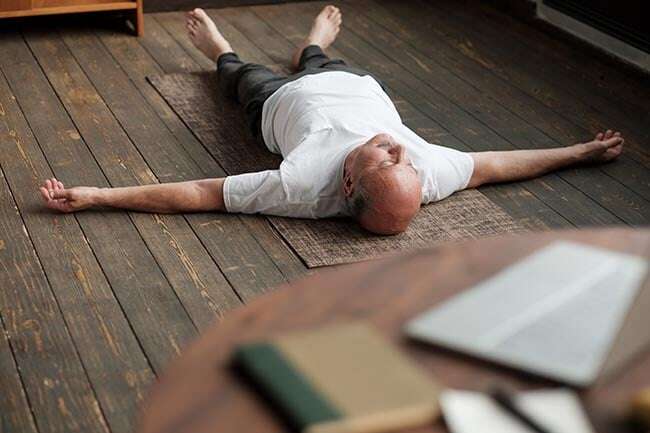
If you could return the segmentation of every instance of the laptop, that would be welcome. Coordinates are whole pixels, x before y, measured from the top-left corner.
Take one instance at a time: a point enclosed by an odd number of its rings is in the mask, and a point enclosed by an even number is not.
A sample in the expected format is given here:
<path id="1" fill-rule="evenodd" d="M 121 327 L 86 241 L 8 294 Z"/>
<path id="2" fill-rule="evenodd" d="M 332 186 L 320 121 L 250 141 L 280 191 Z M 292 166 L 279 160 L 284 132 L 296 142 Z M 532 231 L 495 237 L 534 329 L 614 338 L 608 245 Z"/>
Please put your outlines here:
<path id="1" fill-rule="evenodd" d="M 644 326 L 631 330 L 625 324 L 632 311 L 637 318 L 629 323 L 640 323 L 638 317 L 650 315 L 650 288 L 642 287 L 648 268 L 648 259 L 573 242 L 558 241 L 541 249 L 459 295 L 411 320 L 404 330 L 411 337 L 576 386 L 584 387 L 594 383 L 605 370 L 609 373 L 646 347 L 650 341 L 650 328 Z M 615 344 L 619 334 L 627 339 L 625 344 Z M 612 353 L 612 347 L 618 347 L 618 353 Z"/>

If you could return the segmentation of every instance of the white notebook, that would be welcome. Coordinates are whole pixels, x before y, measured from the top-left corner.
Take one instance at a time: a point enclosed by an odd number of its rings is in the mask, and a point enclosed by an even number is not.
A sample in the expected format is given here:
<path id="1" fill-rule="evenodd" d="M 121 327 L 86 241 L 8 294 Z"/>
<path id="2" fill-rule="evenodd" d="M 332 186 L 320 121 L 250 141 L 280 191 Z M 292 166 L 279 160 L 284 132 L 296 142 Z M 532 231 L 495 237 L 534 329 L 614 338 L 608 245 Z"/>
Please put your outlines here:
<path id="1" fill-rule="evenodd" d="M 646 259 L 577 243 L 560 241 L 553 243 L 525 258 L 450 300 L 417 317 L 407 324 L 406 332 L 410 336 L 575 385 L 586 386 L 596 379 L 630 307 L 638 293 L 648 268 Z"/>
<path id="2" fill-rule="evenodd" d="M 489 432 L 508 433 L 530 433 L 531 431 L 519 421 L 503 409 L 485 394 L 466 391 L 447 390 L 441 394 L 440 403 L 444 418 L 447 425 L 452 433 L 485 433 Z M 514 402 L 518 409 L 534 420 L 538 424 L 553 433 L 593 433 L 593 430 L 578 398 L 573 392 L 563 389 L 554 389 L 519 393 L 514 396 Z"/>

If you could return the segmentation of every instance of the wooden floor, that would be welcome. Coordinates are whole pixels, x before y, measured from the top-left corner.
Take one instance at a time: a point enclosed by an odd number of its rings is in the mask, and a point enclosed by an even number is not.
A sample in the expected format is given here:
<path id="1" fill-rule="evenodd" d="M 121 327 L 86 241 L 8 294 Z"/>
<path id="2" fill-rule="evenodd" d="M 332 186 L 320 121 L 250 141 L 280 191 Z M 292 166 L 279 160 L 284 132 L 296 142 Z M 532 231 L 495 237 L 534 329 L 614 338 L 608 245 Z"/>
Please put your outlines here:
<path id="1" fill-rule="evenodd" d="M 86 212 L 75 215 L 55 215 L 41 208 L 36 189 L 42 179 L 55 175 L 67 184 L 134 185 L 223 175 L 223 170 L 146 81 L 147 74 L 214 69 L 185 39 L 181 12 L 146 15 L 146 36 L 138 40 L 125 32 L 120 20 L 103 25 L 87 18 L 3 22 L 0 38 L 0 335 L 0 432 L 131 432 L 134 426 L 138 404 L 152 381 L 192 338 L 228 311 L 282 283 L 302 276 L 308 271 L 263 218 L 212 214 L 171 216 L 118 212 Z M 537 217 L 553 228 L 650 223 L 650 80 L 567 42 L 545 34 L 480 4 L 454 1 L 418 2 L 361 0 L 341 3 L 345 25 L 331 54 L 372 71 L 385 81 L 408 124 L 431 141 L 441 141 L 463 150 L 542 148 L 586 140 L 605 127 L 619 128 L 627 138 L 627 151 L 617 162 L 600 167 L 567 170 L 528 182 L 484 188 L 484 194 L 516 217 Z M 211 10 L 221 30 L 244 59 L 267 64 L 286 64 L 322 2 Z"/>

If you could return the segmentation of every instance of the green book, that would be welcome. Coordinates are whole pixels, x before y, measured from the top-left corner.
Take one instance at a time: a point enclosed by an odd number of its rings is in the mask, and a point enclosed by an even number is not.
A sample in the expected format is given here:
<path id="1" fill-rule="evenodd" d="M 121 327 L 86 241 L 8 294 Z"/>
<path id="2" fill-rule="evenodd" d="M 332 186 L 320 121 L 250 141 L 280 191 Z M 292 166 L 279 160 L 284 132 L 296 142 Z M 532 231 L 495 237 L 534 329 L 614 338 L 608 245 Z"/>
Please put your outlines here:
<path id="1" fill-rule="evenodd" d="M 414 427 L 433 422 L 439 415 L 438 399 L 439 389 L 430 378 L 370 328 L 362 324 L 348 324 L 321 328 L 310 331 L 289 334 L 264 341 L 239 346 L 234 355 L 234 364 L 272 404 L 296 431 L 311 433 L 371 433 Z"/>

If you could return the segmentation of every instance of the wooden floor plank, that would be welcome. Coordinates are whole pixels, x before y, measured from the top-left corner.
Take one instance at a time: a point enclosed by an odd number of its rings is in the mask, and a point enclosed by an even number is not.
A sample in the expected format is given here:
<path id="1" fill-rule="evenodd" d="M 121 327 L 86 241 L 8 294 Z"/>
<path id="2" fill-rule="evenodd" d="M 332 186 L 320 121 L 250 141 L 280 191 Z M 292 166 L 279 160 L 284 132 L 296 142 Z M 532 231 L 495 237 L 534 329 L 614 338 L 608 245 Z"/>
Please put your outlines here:
<path id="1" fill-rule="evenodd" d="M 220 28 L 229 25 L 242 35 L 249 41 L 256 45 L 256 52 L 252 53 L 250 48 L 242 52 L 240 46 L 245 45 L 245 41 L 241 38 L 233 39 L 233 42 L 237 48 L 237 51 L 244 60 L 256 62 L 266 59 L 267 62 L 278 64 L 283 63 L 288 67 L 297 47 L 288 42 L 286 38 L 269 25 L 249 8 L 226 8 L 224 9 L 209 11 L 211 15 Z M 229 36 L 229 41 L 234 35 L 232 30 Z"/>
<path id="2" fill-rule="evenodd" d="M 159 64 L 161 69 L 168 73 L 179 72 L 190 72 L 199 71 L 204 69 L 171 37 L 154 16 L 150 14 L 145 14 L 145 24 L 147 27 L 147 31 L 143 37 L 139 38 L 139 42 Z"/>
<path id="3" fill-rule="evenodd" d="M 650 98 L 639 98 L 639 94 L 650 94 L 650 82 L 647 78 L 647 73 L 624 64 L 614 56 L 609 56 L 603 52 L 595 54 L 598 48 L 594 47 L 585 48 L 583 43 L 573 40 L 561 31 L 551 32 L 517 19 L 479 2 L 471 3 L 479 10 L 481 17 L 485 16 L 488 21 L 492 21 L 494 26 L 505 27 L 528 45 L 531 50 L 543 52 L 550 62 L 560 62 L 565 68 L 568 75 L 579 81 L 584 81 L 591 87 L 598 88 L 599 92 L 615 101 L 621 101 L 634 111 L 646 114 L 646 119 L 650 119 Z"/>
<path id="4" fill-rule="evenodd" d="M 497 27 L 504 29 L 505 44 L 499 38 L 499 51 L 512 50 L 511 55 L 523 51 L 529 54 L 525 63 L 521 64 L 521 70 L 536 71 L 540 78 L 546 79 L 567 94 L 583 102 L 595 112 L 605 114 L 608 120 L 632 120 L 631 124 L 646 123 L 649 118 L 647 98 L 639 98 L 639 94 L 647 93 L 650 89 L 647 80 L 639 81 L 635 87 L 636 97 L 634 101 L 622 97 L 621 91 L 616 92 L 603 86 L 593 85 L 594 80 L 583 76 L 590 73 L 602 77 L 604 66 L 595 62 L 596 56 L 586 63 L 577 63 L 581 49 L 579 45 L 566 43 L 564 51 L 559 51 L 556 47 L 543 42 L 542 38 L 531 29 L 527 32 L 515 31 L 516 23 L 514 19 L 505 14 L 497 13 L 489 8 L 482 8 L 478 2 L 473 2 L 462 15 L 455 15 L 454 18 L 467 18 L 477 20 L 481 23 L 473 28 L 483 37 L 485 42 L 490 44 L 494 35 L 493 29 Z M 647 139 L 650 135 L 650 129 L 644 128 L 642 137 Z M 443 6 L 454 6 L 452 2 L 444 1 Z M 584 82 L 587 86 L 576 86 L 576 81 Z M 580 70 L 583 74 L 574 74 L 574 70 Z M 628 79 L 634 75 L 627 73 Z M 449 22 L 456 22 L 452 18 Z"/>
<path id="5" fill-rule="evenodd" d="M 109 431 L 95 395 L 87 377 L 56 301 L 12 196 L 4 174 L 0 171 L 0 238 L 4 242 L 0 253 L 0 309 L 6 334 L 12 345 L 13 352 L 31 407 L 25 409 L 33 412 L 37 427 L 42 432 L 64 433 L 72 431 L 105 433 Z M 4 102 L 10 95 L 6 81 L 0 73 L 0 96 Z M 0 143 L 7 142 L 9 131 L 5 130 L 0 139 Z M 16 390 L 7 390 L 1 392 L 15 395 Z M 33 430 L 27 420 L 25 431 Z M 2 369 L 2 377 L 11 372 Z M 4 423 L 5 413 L 2 417 Z"/>
<path id="6" fill-rule="evenodd" d="M 513 83 L 503 72 L 501 67 L 480 55 L 471 42 L 458 33 L 457 26 L 450 26 L 445 17 L 435 19 L 427 18 L 426 14 L 414 14 L 412 8 L 404 8 L 400 2 L 383 2 L 381 6 L 370 9 L 375 18 L 384 22 L 386 27 L 399 34 L 400 39 L 410 40 L 413 46 L 423 53 L 462 71 L 463 78 L 472 80 L 485 88 L 489 88 L 491 93 L 500 92 L 494 95 L 501 101 L 510 101 L 513 111 L 524 114 L 527 120 L 561 142 L 568 143 L 589 139 L 594 133 L 594 129 L 587 126 L 582 116 L 577 123 L 575 117 L 571 121 L 562 114 L 555 113 L 553 106 L 546 106 L 539 97 L 540 91 L 536 82 L 529 79 L 525 91 L 519 88 L 520 83 Z M 613 164 L 603 165 L 600 169 L 630 188 L 646 199 L 650 198 L 650 179 L 645 175 L 648 167 L 632 159 L 630 151 L 635 152 L 634 143 L 628 140 L 626 152 Z M 529 98 L 520 97 L 512 98 L 499 91 L 498 82 L 494 77 L 504 81 L 512 91 L 518 90 Z M 472 74 L 468 60 L 472 60 L 481 72 Z M 574 88 L 582 87 L 593 88 L 589 84 L 574 80 Z M 558 93 L 554 87 L 551 91 L 559 98 L 565 97 L 563 93 Z M 580 104 L 572 98 L 567 104 Z M 567 64 L 571 58 L 566 58 L 560 63 Z M 642 130 L 646 127 L 639 124 L 637 130 Z M 399 23 L 397 16 L 402 16 L 403 22 Z M 639 87 L 636 91 L 643 93 Z M 390 10 L 382 9 L 390 6 Z M 464 56 L 466 61 L 461 61 Z"/>
<path id="7" fill-rule="evenodd" d="M 124 212 L 84 212 L 76 215 L 85 235 L 132 326 L 153 368 L 158 372 L 171 357 L 179 353 L 181 348 L 197 331 L 134 224 L 151 243 L 169 244 L 169 229 L 153 216 L 134 213 L 130 215 Z M 39 64 L 33 59 L 27 62 L 3 66 L 8 81 L 54 173 L 59 179 L 72 184 L 107 186 L 108 182 L 94 159 L 116 150 L 121 130 L 109 122 L 103 123 L 91 115 L 90 107 L 103 103 L 95 95 L 73 89 L 65 94 L 55 93 Z M 131 155 L 123 153 L 111 156 L 110 176 L 116 178 L 119 172 L 126 176 L 151 176 L 145 169 L 136 172 L 128 168 Z M 30 47 L 36 52 L 48 52 L 47 62 L 60 62 L 56 51 L 48 51 L 56 46 L 46 34 L 41 39 L 32 34 Z M 69 117 L 61 101 L 71 106 L 78 106 L 86 123 L 80 122 L 75 125 Z M 57 71 L 65 82 L 73 81 L 77 72 L 71 65 L 57 64 Z M 31 52 L 24 42 L 14 47 L 19 52 Z M 96 152 L 93 156 L 86 144 L 92 143 Z M 26 80 L 31 86 L 22 85 Z"/>
<path id="8" fill-rule="evenodd" d="M 0 390 L 3 390 L 0 394 L 0 432 L 6 433 L 13 432 L 37 433 L 36 425 L 16 363 L 11 348 L 8 331 L 4 325 L 4 320 L 0 308 Z M 6 185 L 6 181 L 1 169 L 0 172 L 0 184 Z M 3 202 L 2 206 L 12 206 L 11 200 L 7 202 Z M 2 253 L 4 246 L 0 250 L 0 257 L 4 262 L 5 258 Z M 2 239 L 3 245 L 6 240 Z"/>
<path id="9" fill-rule="evenodd" d="M 42 203 L 36 192 L 42 178 L 52 177 L 52 173 L 34 138 L 18 105 L 7 87 L 3 87 L 0 97 L 4 115 L 0 119 L 0 140 L 3 144 L 0 154 L 0 162 L 13 189 L 16 202 L 58 303 L 103 411 L 113 432 L 130 433 L 135 415 L 135 405 L 153 378 L 153 374 L 124 314 L 111 289 L 75 217 L 71 215 L 55 217 L 48 212 L 42 212 Z"/>
<path id="10" fill-rule="evenodd" d="M 464 41 L 467 49 L 473 51 L 475 55 L 495 65 L 494 71 L 498 73 L 574 122 L 583 125 L 591 131 L 595 131 L 614 127 L 621 130 L 626 134 L 631 155 L 646 166 L 650 168 L 650 152 L 644 144 L 649 137 L 650 127 L 644 117 L 645 113 L 638 110 L 623 110 L 607 96 L 601 94 L 596 87 L 585 87 L 563 68 L 566 62 L 550 61 L 546 52 L 532 49 L 526 45 L 520 36 L 509 33 L 507 22 L 498 24 L 474 14 L 476 7 L 468 7 L 460 12 L 458 5 L 442 1 L 433 8 L 425 2 L 420 3 L 424 14 L 430 17 L 430 23 L 443 23 L 446 29 L 452 28 L 457 39 Z"/>
<path id="11" fill-rule="evenodd" d="M 109 110 L 60 40 L 57 44 L 40 42 L 35 34 L 29 39 L 36 54 L 48 57 L 42 63 L 43 68 L 59 94 L 68 95 L 75 90 L 93 99 L 94 104 L 82 103 L 66 96 L 61 98 L 89 144 L 93 147 L 94 155 L 113 186 L 124 186 L 132 184 L 195 178 L 196 174 L 190 173 L 188 167 L 181 167 L 181 160 L 161 143 L 158 152 L 173 167 L 151 167 L 156 173 L 151 173 L 150 168 L 144 161 Z M 240 303 L 236 295 L 183 216 L 134 214 L 138 227 L 155 258 L 197 328 L 202 329 L 213 323 L 215 319 Z M 155 129 L 159 126 L 144 119 L 133 116 L 131 126 L 139 124 L 141 133 L 147 133 L 155 140 L 161 138 Z M 112 141 L 111 149 L 106 149 L 102 142 L 106 137 Z M 124 170 L 113 166 L 116 159 L 122 161 Z M 112 88 L 121 84 L 109 79 L 106 83 Z M 204 223 L 207 217 L 196 215 L 194 220 Z M 125 100 L 121 108 L 128 107 L 129 101 Z M 101 131 L 96 127 L 97 123 L 103 126 Z M 129 113 L 122 111 L 121 119 Z M 178 171 L 178 177 L 174 171 L 175 167 Z M 96 134 L 102 131 L 101 138 Z"/>
<path id="12" fill-rule="evenodd" d="M 593 132 L 571 122 L 567 119 L 528 94 L 495 74 L 492 70 L 497 66 L 473 58 L 472 51 L 463 44 L 452 45 L 448 40 L 447 31 L 441 26 L 434 26 L 432 30 L 430 20 L 411 7 L 402 3 L 379 3 L 369 0 L 344 3 L 348 7 L 370 19 L 354 22 L 358 28 L 367 32 L 379 24 L 393 36 L 388 39 L 378 37 L 381 43 L 399 50 L 406 44 L 411 68 L 426 68 L 428 62 L 435 62 L 452 71 L 460 78 L 522 119 L 555 140 L 559 144 L 568 144 L 590 140 L 593 136 Z M 650 198 L 650 177 L 645 175 L 648 169 L 624 153 L 615 163 L 600 166 L 599 170 L 614 178 L 646 199 Z M 426 60 L 413 53 L 414 50 L 424 55 Z"/>
<path id="13" fill-rule="evenodd" d="M 487 196 L 517 218 L 529 217 L 534 215 L 551 227 L 561 227 L 569 225 L 568 221 L 559 215 L 520 185 L 500 185 L 481 189 Z M 308 31 L 311 21 L 308 17 L 313 18 L 315 5 L 291 5 L 291 16 L 286 15 L 287 4 L 280 9 L 273 6 L 255 6 L 251 10 L 270 27 L 283 34 L 295 47 L 301 43 Z M 467 151 L 471 150 L 467 146 L 448 134 L 440 136 L 439 131 L 445 131 L 444 127 L 435 122 L 431 116 L 427 117 L 420 113 L 417 121 L 406 118 L 404 122 L 430 141 Z M 334 57 L 345 57 L 349 63 L 377 73 L 381 68 L 374 68 L 376 62 L 364 55 L 365 47 L 357 48 L 353 44 L 342 42 L 347 35 L 343 34 L 337 42 L 336 47 L 329 50 Z M 391 91 L 392 98 L 398 100 L 400 109 L 408 108 L 410 113 L 419 113 L 419 106 L 415 107 L 400 94 L 402 89 L 396 90 L 400 83 L 389 78 L 387 73 L 378 72 Z M 262 46 L 264 51 L 282 56 L 291 51 L 283 50 L 281 42 L 267 34 L 264 38 L 250 36 Z M 251 32 L 257 32 L 261 24 L 247 25 L 243 19 L 249 20 L 252 18 L 238 18 L 239 25 Z M 213 14 L 213 16 L 229 13 L 227 8 Z M 245 14 L 239 10 L 231 18 Z M 281 62 L 281 56 L 270 61 Z"/>
<path id="14" fill-rule="evenodd" d="M 180 146 L 184 148 L 200 170 L 203 177 L 225 177 L 225 172 L 152 86 L 146 81 L 145 77 L 163 72 L 158 64 L 143 48 L 137 40 L 127 35 L 105 31 L 99 33 L 99 37 L 113 57 L 133 82 L 135 86 L 174 136 Z M 284 243 L 265 218 L 253 216 L 240 216 L 241 220 L 255 239 L 264 249 L 279 270 L 289 281 L 304 276 L 307 272 L 307 268 L 297 256 Z M 176 43 L 168 34 L 165 40 L 166 46 L 171 47 Z M 199 67 L 195 63 L 189 67 Z M 237 231 L 237 226 L 229 229 Z"/>
<path id="15" fill-rule="evenodd" d="M 161 27 L 165 29 L 183 49 L 184 52 L 199 66 L 202 71 L 216 70 L 216 64 L 205 57 L 199 50 L 194 47 L 189 39 L 186 35 L 186 31 L 183 14 L 179 12 L 171 12 L 169 13 L 157 13 L 151 14 L 151 17 L 159 23 Z"/>

